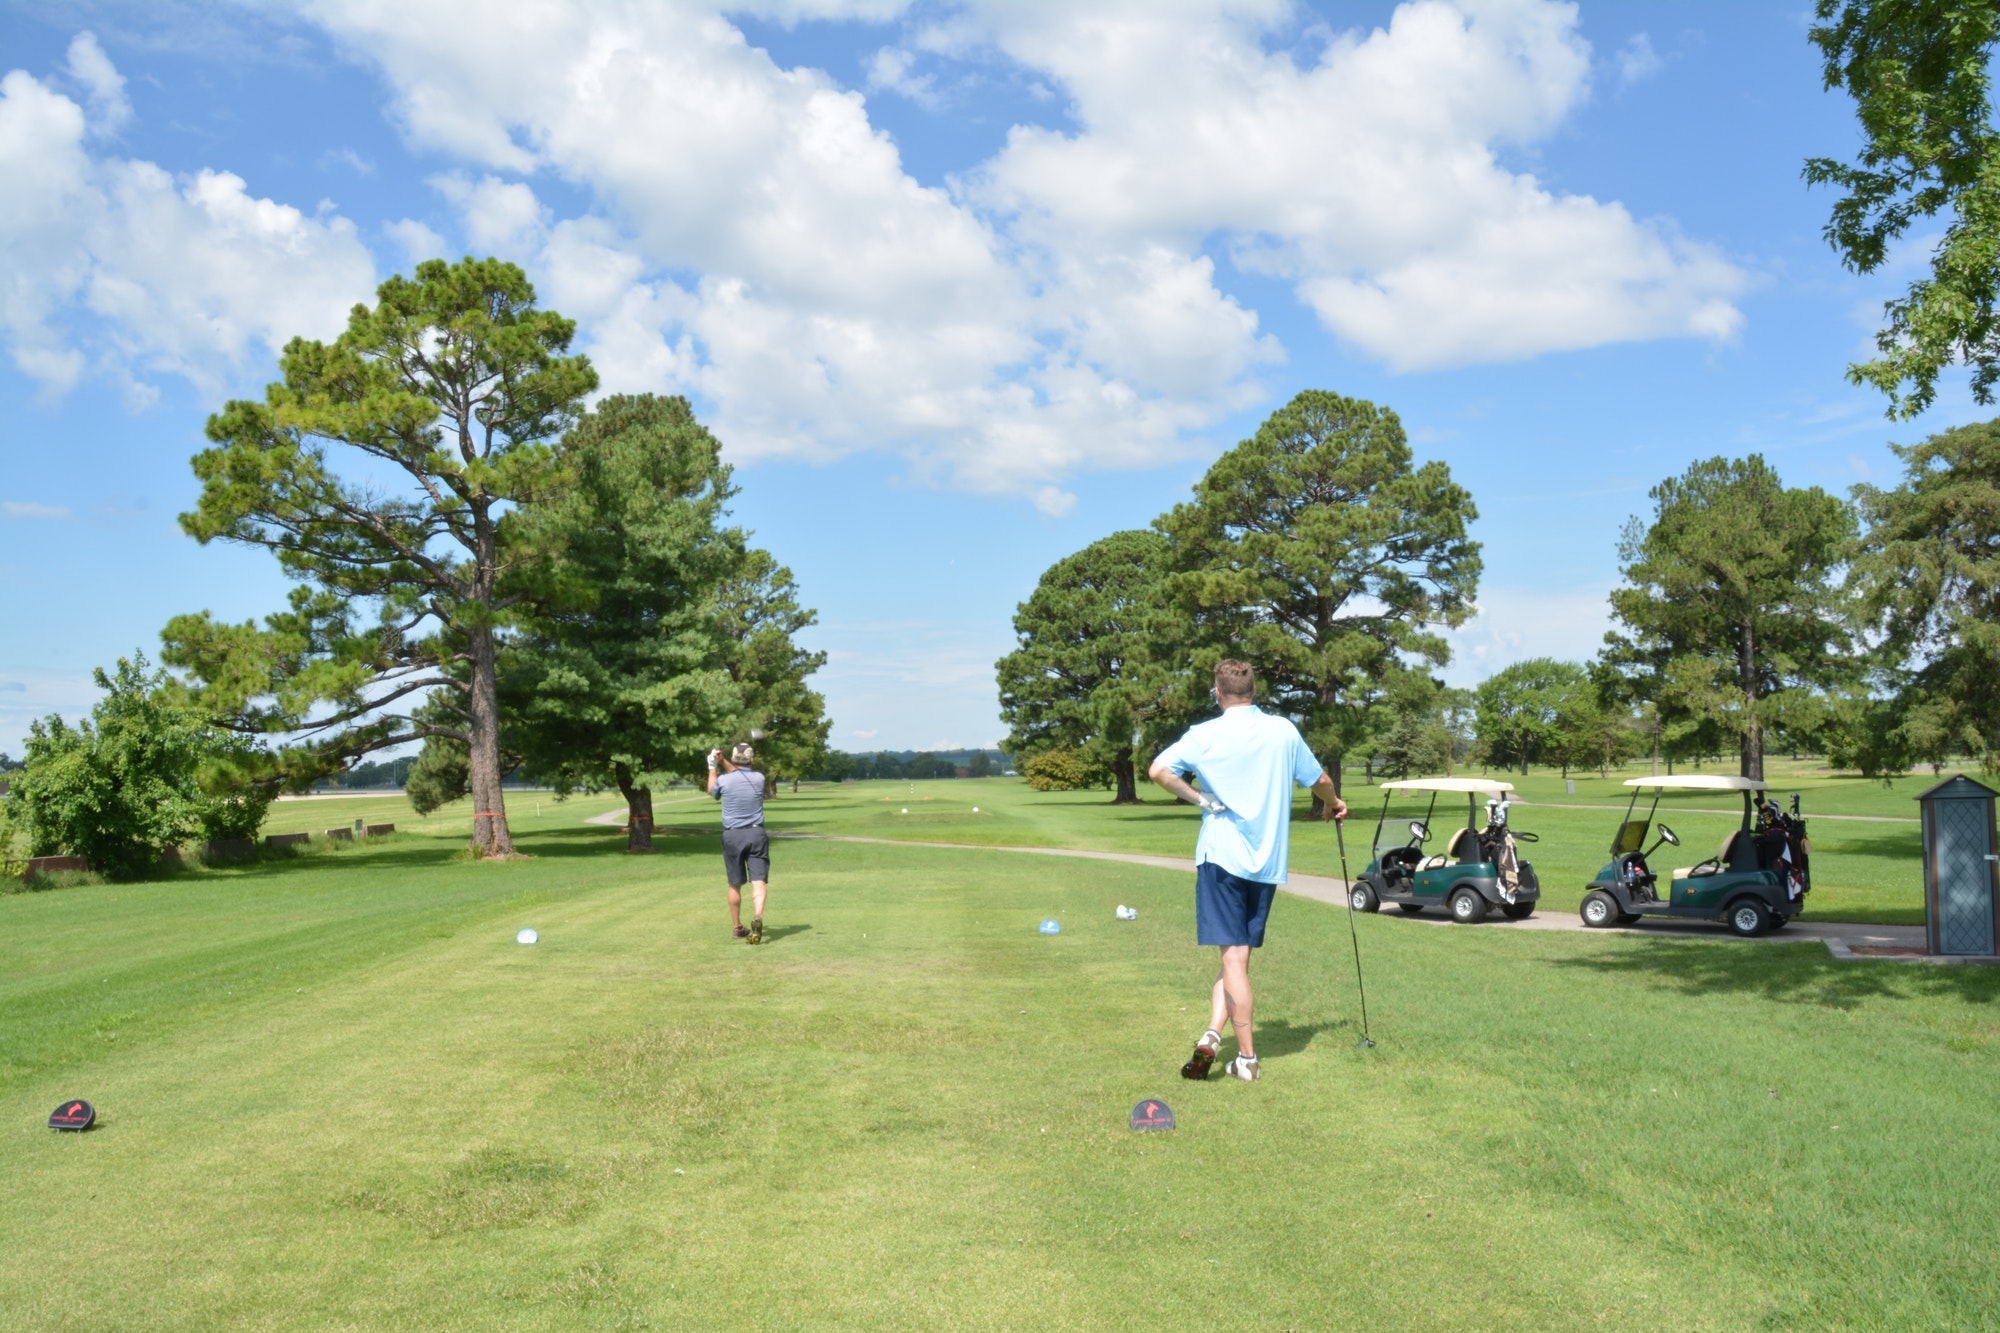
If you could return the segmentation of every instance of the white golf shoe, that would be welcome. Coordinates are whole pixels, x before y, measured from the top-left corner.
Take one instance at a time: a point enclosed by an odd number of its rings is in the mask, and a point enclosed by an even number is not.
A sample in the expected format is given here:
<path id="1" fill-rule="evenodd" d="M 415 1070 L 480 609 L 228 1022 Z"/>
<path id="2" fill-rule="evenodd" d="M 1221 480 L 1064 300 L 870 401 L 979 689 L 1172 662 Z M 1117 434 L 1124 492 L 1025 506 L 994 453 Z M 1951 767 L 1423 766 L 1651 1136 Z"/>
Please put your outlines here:
<path id="1" fill-rule="evenodd" d="M 1257 1058 L 1253 1056 L 1247 1057 L 1239 1055 L 1230 1061 L 1224 1069 L 1227 1074 L 1243 1081 L 1256 1081 L 1259 1077 L 1259 1066 Z"/>

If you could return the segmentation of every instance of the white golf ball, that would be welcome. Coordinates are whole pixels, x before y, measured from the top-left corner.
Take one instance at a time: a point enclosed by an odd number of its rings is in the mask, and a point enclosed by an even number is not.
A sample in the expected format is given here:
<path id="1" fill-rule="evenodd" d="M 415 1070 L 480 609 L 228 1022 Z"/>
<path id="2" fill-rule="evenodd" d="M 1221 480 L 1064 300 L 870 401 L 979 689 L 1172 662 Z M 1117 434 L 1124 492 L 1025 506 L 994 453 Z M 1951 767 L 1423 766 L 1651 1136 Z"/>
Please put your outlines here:
<path id="1" fill-rule="evenodd" d="M 538 934 L 533 928 L 524 928 L 517 935 L 517 943 L 526 945 L 538 943 Z"/>
<path id="2" fill-rule="evenodd" d="M 902 808 L 901 811 L 902 814 L 908 814 L 908 808 Z"/>
<path id="3" fill-rule="evenodd" d="M 976 807 L 972 807 L 972 813 L 979 813 L 979 808 L 975 806 Z"/>

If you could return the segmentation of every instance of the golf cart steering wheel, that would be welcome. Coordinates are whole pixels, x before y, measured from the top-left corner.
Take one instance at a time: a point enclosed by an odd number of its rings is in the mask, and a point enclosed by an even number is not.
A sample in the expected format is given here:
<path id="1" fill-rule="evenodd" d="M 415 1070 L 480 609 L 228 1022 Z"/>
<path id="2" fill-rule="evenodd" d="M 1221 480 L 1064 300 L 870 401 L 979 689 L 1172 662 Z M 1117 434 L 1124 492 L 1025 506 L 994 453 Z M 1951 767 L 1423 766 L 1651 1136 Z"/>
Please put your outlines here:
<path id="1" fill-rule="evenodd" d="M 1657 826 L 1658 840 L 1672 846 L 1680 846 L 1680 840 L 1671 828 L 1663 823 Z"/>
<path id="2" fill-rule="evenodd" d="M 1431 836 L 1427 824 L 1423 821 L 1411 821 L 1409 827 L 1412 837 L 1412 841 L 1409 845 L 1413 847 L 1419 846 L 1429 841 Z"/>

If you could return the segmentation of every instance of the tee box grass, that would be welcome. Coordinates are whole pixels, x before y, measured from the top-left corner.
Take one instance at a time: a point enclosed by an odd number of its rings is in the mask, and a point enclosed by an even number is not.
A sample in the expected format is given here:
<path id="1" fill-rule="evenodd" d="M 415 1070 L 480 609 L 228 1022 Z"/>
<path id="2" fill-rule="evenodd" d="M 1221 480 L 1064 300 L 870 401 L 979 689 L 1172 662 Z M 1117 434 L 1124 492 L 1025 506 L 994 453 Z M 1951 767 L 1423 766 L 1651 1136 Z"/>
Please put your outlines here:
<path id="1" fill-rule="evenodd" d="M 1378 1048 L 1358 1050 L 1348 922 L 1339 908 L 1282 896 L 1258 961 L 1261 1082 L 1186 1084 L 1174 1074 L 1204 1019 L 1214 956 L 1194 946 L 1190 876 L 1133 866 L 958 849 L 779 841 L 768 942 L 757 950 L 728 939 L 715 837 L 666 834 L 655 856 L 625 856 L 617 828 L 582 826 L 593 802 L 516 816 L 529 860 L 501 866 L 461 859 L 465 818 L 439 815 L 439 830 L 143 884 L 0 897 L 0 1308 L 9 1329 L 1989 1328 L 2000 1305 L 2000 974 L 1981 969 L 1836 964 L 1818 946 L 1358 924 Z M 1076 832 L 1087 818 L 1030 802 L 973 829 Z M 882 832 L 865 786 L 826 798 L 827 822 Z M 97 1104 L 101 1127 L 81 1136 L 41 1128 L 69 1095 Z M 1164 1097 L 1180 1126 L 1149 1135 L 1125 1127 L 1131 1105 Z M 772 811 L 802 818 L 814 803 L 786 795 Z M 1147 821 L 1117 822 L 1120 838 L 1153 838 Z"/>

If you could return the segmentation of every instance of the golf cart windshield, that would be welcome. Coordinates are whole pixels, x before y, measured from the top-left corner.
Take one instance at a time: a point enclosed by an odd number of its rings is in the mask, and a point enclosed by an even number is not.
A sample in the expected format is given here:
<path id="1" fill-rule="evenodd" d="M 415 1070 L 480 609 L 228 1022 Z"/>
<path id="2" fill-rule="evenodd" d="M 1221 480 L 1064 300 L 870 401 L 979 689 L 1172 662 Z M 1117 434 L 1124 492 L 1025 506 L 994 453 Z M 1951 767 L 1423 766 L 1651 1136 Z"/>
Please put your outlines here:
<path id="1" fill-rule="evenodd" d="M 1622 824 L 1612 846 L 1611 855 L 1615 857 L 1642 850 L 1651 825 L 1650 819 L 1628 820 Z"/>

